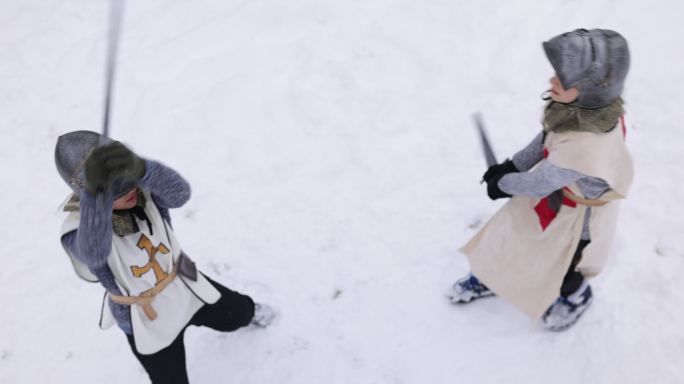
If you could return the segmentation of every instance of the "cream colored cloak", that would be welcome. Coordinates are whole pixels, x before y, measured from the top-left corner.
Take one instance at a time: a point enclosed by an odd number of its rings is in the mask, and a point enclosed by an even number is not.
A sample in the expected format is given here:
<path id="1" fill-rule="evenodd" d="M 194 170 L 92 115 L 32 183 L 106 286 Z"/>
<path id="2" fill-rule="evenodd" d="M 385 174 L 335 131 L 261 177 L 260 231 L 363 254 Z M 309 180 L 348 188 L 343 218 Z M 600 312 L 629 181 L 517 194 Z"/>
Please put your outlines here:
<path id="1" fill-rule="evenodd" d="M 542 199 L 523 196 L 513 196 L 461 250 L 468 258 L 473 274 L 499 296 L 510 302 L 532 318 L 539 319 L 559 295 L 562 280 L 568 269 L 581 236 L 587 206 L 581 204 L 569 205 L 563 204 L 556 217 L 543 229 L 536 207 Z M 606 264 L 616 227 L 620 200 L 626 197 L 633 178 L 633 167 L 631 158 L 624 142 L 624 130 L 617 127 L 607 133 L 575 132 L 549 133 L 544 141 L 548 156 L 543 160 L 561 168 L 571 169 L 586 175 L 603 179 L 612 188 L 599 199 L 608 203 L 599 207 L 593 207 L 589 225 L 592 240 L 584 250 L 578 270 L 588 277 L 598 274 Z M 583 197 L 576 184 L 568 186 L 570 191 L 579 197 Z"/>

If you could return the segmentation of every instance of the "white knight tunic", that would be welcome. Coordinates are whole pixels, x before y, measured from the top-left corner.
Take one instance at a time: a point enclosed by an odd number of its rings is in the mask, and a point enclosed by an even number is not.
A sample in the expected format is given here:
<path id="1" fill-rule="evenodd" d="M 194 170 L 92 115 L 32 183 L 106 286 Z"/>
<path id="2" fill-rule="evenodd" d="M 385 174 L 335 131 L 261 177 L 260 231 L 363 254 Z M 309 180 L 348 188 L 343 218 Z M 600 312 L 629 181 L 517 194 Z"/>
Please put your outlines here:
<path id="1" fill-rule="evenodd" d="M 148 192 L 144 192 L 146 200 L 144 210 L 151 223 L 151 231 L 145 222 L 136 218 L 140 232 L 121 237 L 116 235 L 112 235 L 112 247 L 107 263 L 115 278 L 117 285 L 124 296 L 136 296 L 153 288 L 176 269 L 181 256 L 181 248 L 170 225 L 164 220 Z M 152 354 L 171 344 L 197 311 L 204 303 L 213 304 L 220 298 L 220 294 L 200 272 L 195 281 L 179 273 L 153 300 L 152 305 L 158 316 L 152 321 L 140 305 L 131 305 L 131 319 L 136 348 L 142 354 Z M 87 266 L 67 251 L 79 276 L 89 281 L 98 281 Z M 63 224 L 61 232 L 64 235 L 79 228 L 80 213 L 76 211 L 69 214 Z M 101 328 L 109 328 L 114 322 L 108 305 L 102 305 Z M 104 300 L 108 300 L 108 292 Z"/>

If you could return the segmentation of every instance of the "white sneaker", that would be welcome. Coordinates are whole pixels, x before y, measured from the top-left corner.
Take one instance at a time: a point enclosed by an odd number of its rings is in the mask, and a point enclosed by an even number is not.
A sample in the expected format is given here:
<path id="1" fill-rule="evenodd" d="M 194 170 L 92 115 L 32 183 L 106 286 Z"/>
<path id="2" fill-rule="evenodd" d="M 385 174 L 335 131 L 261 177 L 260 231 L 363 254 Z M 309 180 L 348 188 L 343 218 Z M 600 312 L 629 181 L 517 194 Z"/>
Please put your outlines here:
<path id="1" fill-rule="evenodd" d="M 276 311 L 271 307 L 265 304 L 255 303 L 254 315 L 251 321 L 251 324 L 261 328 L 265 328 L 272 324 L 275 319 L 277 315 Z"/>
<path id="2" fill-rule="evenodd" d="M 452 287 L 447 296 L 450 301 L 455 304 L 468 303 L 477 299 L 495 295 L 492 291 L 478 280 L 471 272 L 469 274 L 458 280 Z"/>
<path id="3" fill-rule="evenodd" d="M 567 329 L 577 322 L 577 321 L 592 302 L 593 296 L 590 286 L 585 279 L 581 286 L 572 294 L 567 297 L 560 296 L 547 310 L 542 317 L 541 322 L 542 326 L 547 329 L 553 331 L 562 331 Z"/>

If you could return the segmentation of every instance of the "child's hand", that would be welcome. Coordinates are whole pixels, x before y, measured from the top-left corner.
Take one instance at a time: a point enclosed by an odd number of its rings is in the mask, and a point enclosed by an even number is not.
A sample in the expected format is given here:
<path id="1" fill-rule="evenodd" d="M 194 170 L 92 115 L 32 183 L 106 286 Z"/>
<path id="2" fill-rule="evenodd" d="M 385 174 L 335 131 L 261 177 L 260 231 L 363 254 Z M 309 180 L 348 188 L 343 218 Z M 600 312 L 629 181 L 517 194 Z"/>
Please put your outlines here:
<path id="1" fill-rule="evenodd" d="M 490 199 L 495 200 L 499 198 L 511 197 L 513 196 L 503 191 L 499 188 L 498 183 L 501 178 L 508 173 L 500 173 L 490 178 L 487 182 L 487 192 Z"/>
<path id="2" fill-rule="evenodd" d="M 508 159 L 502 163 L 493 165 L 489 167 L 482 177 L 484 181 L 489 183 L 490 179 L 496 176 L 500 175 L 502 176 L 506 174 L 516 172 L 520 172 L 515 166 L 513 162 L 509 159 Z"/>
<path id="3" fill-rule="evenodd" d="M 143 160 L 119 142 L 114 142 L 107 145 L 95 148 L 86 160 L 84 165 L 86 190 L 94 195 L 99 191 L 105 191 L 109 189 L 114 181 L 120 178 L 124 178 L 130 180 L 139 180 L 145 173 L 145 165 Z"/>

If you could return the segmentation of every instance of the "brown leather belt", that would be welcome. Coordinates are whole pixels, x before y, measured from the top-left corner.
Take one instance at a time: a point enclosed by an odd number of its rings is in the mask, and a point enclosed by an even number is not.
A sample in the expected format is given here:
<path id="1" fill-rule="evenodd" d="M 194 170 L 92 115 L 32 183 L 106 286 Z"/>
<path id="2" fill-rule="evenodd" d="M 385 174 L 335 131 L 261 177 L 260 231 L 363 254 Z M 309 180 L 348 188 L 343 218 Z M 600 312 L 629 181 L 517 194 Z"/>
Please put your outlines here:
<path id="1" fill-rule="evenodd" d="M 589 199 L 583 198 L 576 195 L 566 189 L 563 189 L 563 196 L 576 203 L 587 206 L 595 207 L 599 207 L 604 205 L 610 202 L 605 200 Z"/>
<path id="2" fill-rule="evenodd" d="M 165 289 L 175 278 L 177 273 L 175 268 L 168 276 L 163 279 L 154 287 L 141 293 L 139 296 L 124 296 L 112 294 L 110 293 L 109 295 L 113 302 L 123 305 L 138 305 L 142 306 L 144 312 L 150 321 L 157 319 L 157 314 L 151 304 L 155 297 Z"/>

